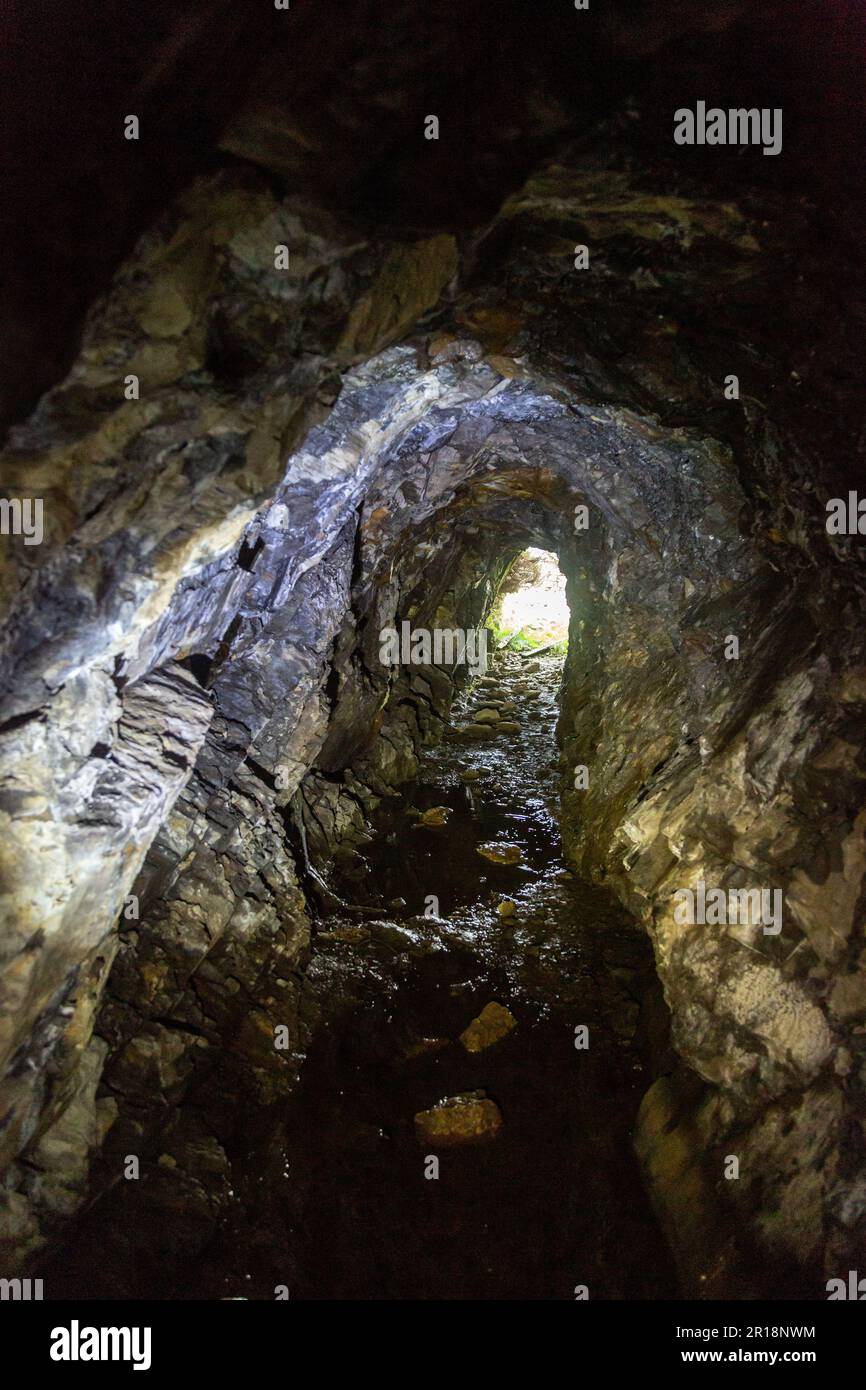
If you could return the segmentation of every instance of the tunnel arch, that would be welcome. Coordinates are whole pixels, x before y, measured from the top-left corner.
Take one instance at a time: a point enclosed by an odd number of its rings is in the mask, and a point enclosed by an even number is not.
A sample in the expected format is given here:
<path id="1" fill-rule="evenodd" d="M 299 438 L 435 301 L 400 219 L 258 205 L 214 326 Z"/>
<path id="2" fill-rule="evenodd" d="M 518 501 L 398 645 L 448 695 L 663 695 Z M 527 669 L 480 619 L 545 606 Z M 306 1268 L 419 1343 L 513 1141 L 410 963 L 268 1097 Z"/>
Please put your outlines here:
<path id="1" fill-rule="evenodd" d="M 682 854 L 657 828 L 669 785 L 676 805 L 700 802 L 704 752 L 711 742 L 712 707 L 729 686 L 720 647 L 737 600 L 760 593 L 761 567 L 739 528 L 743 499 L 727 447 L 610 406 L 580 402 L 514 363 L 491 368 L 469 356 L 417 373 L 418 345 L 390 349 L 348 375 L 334 410 L 290 458 L 274 498 L 240 534 L 237 552 L 258 557 L 241 582 L 231 647 L 210 673 L 206 692 L 220 713 L 205 741 L 188 797 L 204 812 L 183 857 L 193 864 L 223 800 L 236 797 L 238 774 L 267 779 L 277 813 L 303 802 L 308 844 L 333 849 L 343 834 L 363 833 L 367 805 L 415 770 L 419 748 L 442 724 L 452 692 L 446 685 L 423 701 L 400 676 L 391 684 L 376 667 L 374 651 L 381 627 L 399 620 L 402 600 L 422 595 L 432 621 L 442 585 L 459 572 L 460 536 L 474 529 L 475 565 L 452 613 L 458 628 L 482 620 L 491 591 L 481 582 L 509 552 L 532 540 L 556 551 L 568 577 L 571 605 L 586 627 L 570 648 L 562 710 L 564 764 L 590 766 L 590 794 L 563 791 L 567 847 L 582 870 L 610 882 L 651 931 L 681 1054 L 708 1081 L 760 1074 L 764 1091 L 785 1094 L 795 1076 L 814 1078 L 826 1064 L 830 1041 L 823 1018 L 797 984 L 784 979 L 772 958 L 758 963 L 763 1001 L 758 1015 L 731 989 L 729 1012 L 717 1008 L 736 946 L 701 932 L 686 938 L 671 929 L 671 893 Z M 227 583 L 222 560 L 179 588 L 162 617 L 143 633 L 128 673 L 130 693 L 190 648 L 210 654 L 221 634 L 190 625 L 184 617 L 196 585 Z M 160 855 L 173 859 L 168 828 L 159 836 L 141 885 L 150 921 L 166 923 L 194 885 L 180 868 L 159 872 Z M 131 939 L 122 945 L 114 992 L 146 966 L 158 972 L 165 945 L 141 947 Z M 125 1025 L 108 1075 L 115 1084 L 139 1042 Z M 285 660 L 270 674 L 267 653 L 287 643 L 293 680 L 287 686 Z M 235 752 L 213 783 L 212 740 Z M 574 530 L 575 507 L 589 508 L 589 531 Z M 271 821 L 269 855 L 276 854 L 283 827 Z M 684 651 L 696 638 L 704 664 L 684 659 Z M 173 964 L 166 987 L 173 996 L 182 978 Z M 785 1031 L 793 1008 L 800 1019 L 797 1035 Z M 168 1012 L 158 985 L 151 1008 Z M 288 765 L 281 749 L 295 747 Z"/>
<path id="2" fill-rule="evenodd" d="M 93 316 L 79 364 L 16 436 L 3 468 L 21 489 L 34 466 L 53 498 L 44 548 L 14 551 L 3 651 L 11 981 L 2 1041 L 7 1067 L 0 1155 L 10 1174 L 10 1244 L 26 1258 L 83 1195 L 90 1155 L 123 1143 L 130 1114 L 159 1136 L 167 1117 L 182 1130 L 180 1171 L 194 1177 L 201 1152 L 224 1166 L 201 1099 L 215 1073 L 228 1095 L 292 1084 L 295 1056 L 275 1060 L 262 1041 L 279 1009 L 297 1040 L 298 981 L 309 958 L 310 924 L 296 839 L 302 796 L 320 797 L 324 827 L 362 825 L 370 802 L 409 774 L 450 690 L 384 678 L 374 640 L 401 605 L 460 575 L 461 536 L 477 547 L 466 613 L 482 615 L 495 535 L 516 525 L 565 554 L 583 641 L 571 645 L 561 710 L 562 764 L 590 767 L 587 791 L 563 790 L 563 831 L 573 869 L 609 884 L 649 933 L 694 1091 L 665 1076 L 648 1096 L 638 1135 L 649 1181 L 697 1288 L 708 1261 L 695 1238 L 704 1175 L 736 1141 L 749 1177 L 730 1194 L 761 1249 L 812 1272 L 856 1249 L 863 1227 L 859 1127 L 862 780 L 855 756 L 864 706 L 855 550 L 844 538 L 827 539 L 816 478 L 842 426 L 823 409 L 818 429 L 794 399 L 784 342 L 773 348 L 736 410 L 720 405 L 718 339 L 682 311 L 701 280 L 723 269 L 732 342 L 779 303 L 741 211 L 632 189 L 626 173 L 576 170 L 566 162 L 548 167 L 504 213 L 491 264 L 480 254 L 470 286 L 451 300 L 457 252 L 446 236 L 422 239 L 397 258 L 410 292 L 394 297 L 389 248 L 354 258 L 355 231 L 317 219 L 303 268 L 287 287 L 268 270 L 274 220 L 306 216 L 245 170 L 234 193 L 228 171 L 194 189 L 164 235 L 156 231 Z M 704 881 L 736 889 L 755 883 L 785 890 L 786 919 L 779 939 L 678 924 L 673 896 Z M 650 257 L 660 284 L 640 276 L 612 299 L 610 278 L 561 274 L 552 229 L 581 228 L 588 205 L 641 262 Z M 208 325 L 241 283 L 251 318 L 238 324 L 245 374 L 231 382 L 208 370 Z M 322 353 L 293 357 L 282 337 L 287 304 L 327 317 Z M 106 377 L 140 351 L 151 372 L 141 400 L 106 406 Z M 189 310 L 189 327 L 165 339 L 149 330 L 151 298 L 166 288 Z M 69 1172 L 54 1162 L 75 1127 L 90 1136 Z M 579 545 L 568 526 L 583 503 L 592 521 Z M 141 925 L 125 916 L 127 895 L 140 901 Z M 724 656 L 731 631 L 749 660 Z M 680 1211 L 677 1188 L 699 1194 Z"/>

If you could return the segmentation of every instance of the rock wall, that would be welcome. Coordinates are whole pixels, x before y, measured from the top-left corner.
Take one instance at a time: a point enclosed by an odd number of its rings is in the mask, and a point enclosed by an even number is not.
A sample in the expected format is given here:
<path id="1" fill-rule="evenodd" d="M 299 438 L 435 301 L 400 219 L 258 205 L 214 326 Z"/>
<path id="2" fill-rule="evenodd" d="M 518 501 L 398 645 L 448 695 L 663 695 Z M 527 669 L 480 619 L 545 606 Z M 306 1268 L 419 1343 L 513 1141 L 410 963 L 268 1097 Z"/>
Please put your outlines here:
<path id="1" fill-rule="evenodd" d="M 121 1024 L 109 1004 L 105 1029 L 119 1055 L 123 1092 L 173 1090 L 204 1050 L 196 989 L 204 989 L 215 952 L 249 984 L 261 971 L 260 953 L 296 962 L 307 927 L 279 807 L 246 759 L 254 738 L 285 741 L 292 791 L 325 737 L 329 649 L 342 621 L 352 536 L 344 530 L 361 489 L 336 485 L 330 512 L 321 509 L 316 461 L 286 477 L 285 457 L 330 406 L 345 364 L 402 332 L 441 292 L 457 267 L 453 241 L 441 235 L 404 246 L 351 239 L 325 215 L 273 194 L 265 178 L 240 167 L 200 182 L 144 241 L 92 314 L 76 368 L 13 436 L 2 462 L 3 484 L 12 494 L 44 498 L 45 540 L 37 549 L 12 540 L 3 550 L 4 975 L 0 1030 L 4 1063 L 2 1146 L 3 1165 L 45 1143 L 78 1093 L 79 1059 L 87 1053 L 97 1000 L 120 938 L 117 996 L 129 1010 Z M 43 1240 L 31 1207 L 66 1214 L 37 1160 L 34 1172 L 13 1164 L 6 1228 L 12 1246 L 38 1246 Z M 225 993 L 205 1001 L 220 1039 Z M 275 270 L 275 244 L 292 247 L 290 273 Z M 292 494 L 291 517 L 276 493 L 281 484 Z M 270 504 L 253 536 L 246 533 L 264 503 Z M 133 989 L 128 957 L 142 952 Z"/>
<path id="2" fill-rule="evenodd" d="M 370 809 L 413 771 L 418 749 L 445 728 L 457 669 L 383 666 L 379 632 L 392 625 L 477 627 L 510 558 L 529 543 L 556 550 L 568 579 L 573 629 L 562 704 L 563 832 L 575 867 L 612 885 L 650 932 L 684 1067 L 648 1095 L 637 1145 L 687 1281 L 698 1292 L 730 1291 L 735 1261 L 723 1223 L 707 1237 L 706 1200 L 738 1208 L 748 1237 L 784 1278 L 842 1269 L 866 1222 L 862 765 L 864 670 L 858 537 L 828 537 L 823 503 L 844 486 L 844 446 L 859 423 L 857 350 L 838 317 L 825 247 L 813 254 L 814 214 L 772 199 L 720 203 L 661 168 L 630 174 L 627 146 L 614 157 L 565 149 L 477 236 L 371 240 L 236 162 L 198 183 L 144 239 L 91 317 L 77 366 L 14 434 L 2 463 L 5 488 L 45 498 L 46 544 L 4 553 L 3 838 L 7 930 L 0 1020 L 5 1204 L 0 1229 L 9 1263 L 37 1252 L 84 1195 L 90 1154 L 101 1149 L 95 1191 L 118 1181 L 129 1152 L 163 1166 L 141 1200 L 171 1208 L 193 1250 L 229 1189 L 233 1103 L 251 1085 L 266 1103 L 292 1082 L 304 1043 L 297 1002 L 314 911 L 327 910 L 329 857 L 351 863 Z M 697 884 L 782 890 L 784 929 L 678 925 L 674 894 Z M 740 1157 L 740 1182 L 723 1181 L 725 1155 Z M 293 1047 L 274 1054 L 274 1027 L 287 1026 Z M 577 243 L 590 247 L 590 269 L 573 268 Z M 290 247 L 289 271 L 274 269 L 275 246 Z M 574 791 L 574 766 L 588 767 L 588 788 Z M 123 399 L 129 375 L 140 379 L 140 399 Z M 724 396 L 727 374 L 739 375 L 739 399 Z"/>

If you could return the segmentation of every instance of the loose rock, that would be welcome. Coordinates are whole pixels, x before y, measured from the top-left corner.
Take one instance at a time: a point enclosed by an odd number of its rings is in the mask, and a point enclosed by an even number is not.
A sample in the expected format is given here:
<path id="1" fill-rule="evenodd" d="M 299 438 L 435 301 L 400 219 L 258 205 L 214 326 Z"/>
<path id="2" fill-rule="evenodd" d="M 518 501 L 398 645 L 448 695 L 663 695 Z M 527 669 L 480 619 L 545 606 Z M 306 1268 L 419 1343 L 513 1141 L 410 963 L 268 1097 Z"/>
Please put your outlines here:
<path id="1" fill-rule="evenodd" d="M 493 863 L 501 865 L 515 865 L 521 863 L 523 859 L 523 849 L 518 845 L 502 842 L 477 845 L 477 852 L 483 857 Z"/>
<path id="2" fill-rule="evenodd" d="M 487 1097 L 483 1090 L 458 1095 L 444 1099 L 431 1109 L 417 1113 L 414 1118 L 416 1137 L 421 1144 L 442 1147 L 452 1147 L 490 1141 L 497 1136 L 503 1125 L 502 1115 L 496 1103 Z"/>
<path id="3" fill-rule="evenodd" d="M 479 1053 L 491 1047 L 508 1035 L 517 1025 L 516 1020 L 509 1010 L 496 1002 L 491 1002 L 482 1010 L 481 1014 L 472 1021 L 460 1036 L 460 1041 L 469 1053 Z"/>
<path id="4" fill-rule="evenodd" d="M 451 808 L 447 806 L 437 806 L 427 810 L 421 814 L 413 827 L 416 830 L 420 828 L 437 828 L 445 825 L 451 813 Z"/>

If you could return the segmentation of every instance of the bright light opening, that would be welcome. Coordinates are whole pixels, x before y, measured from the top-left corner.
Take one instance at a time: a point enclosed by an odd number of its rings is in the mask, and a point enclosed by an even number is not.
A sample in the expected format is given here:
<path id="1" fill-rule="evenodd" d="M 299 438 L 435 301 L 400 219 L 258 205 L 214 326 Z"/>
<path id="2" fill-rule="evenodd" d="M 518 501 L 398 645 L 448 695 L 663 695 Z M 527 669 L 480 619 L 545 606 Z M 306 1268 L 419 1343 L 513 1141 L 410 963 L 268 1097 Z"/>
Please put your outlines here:
<path id="1" fill-rule="evenodd" d="M 516 558 L 505 579 L 492 615 L 493 626 L 502 641 L 513 633 L 509 646 L 515 649 L 568 643 L 569 611 L 565 593 L 566 581 L 559 568 L 556 556 L 544 550 L 528 548 Z"/>

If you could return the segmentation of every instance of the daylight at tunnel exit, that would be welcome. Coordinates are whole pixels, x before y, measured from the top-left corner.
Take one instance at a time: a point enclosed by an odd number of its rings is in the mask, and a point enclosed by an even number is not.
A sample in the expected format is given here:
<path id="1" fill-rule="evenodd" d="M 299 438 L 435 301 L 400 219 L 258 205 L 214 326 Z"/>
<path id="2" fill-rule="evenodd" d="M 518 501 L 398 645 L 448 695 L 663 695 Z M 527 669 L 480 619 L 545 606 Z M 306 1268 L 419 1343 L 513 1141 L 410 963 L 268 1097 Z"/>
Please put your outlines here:
<path id="1" fill-rule="evenodd" d="M 243 1346 L 278 1352 L 295 1303 L 568 1301 L 588 1347 L 642 1371 L 700 1361 L 829 1364 L 855 1326 L 836 1304 L 866 1301 L 866 428 L 864 194 L 866 7 L 858 0 L 392 0 L 187 0 L 131 6 L 72 0 L 55 10 L 12 4 L 3 15 L 0 333 L 0 1308 L 52 1376 L 106 1361 L 151 1374 L 244 1371 Z"/>

